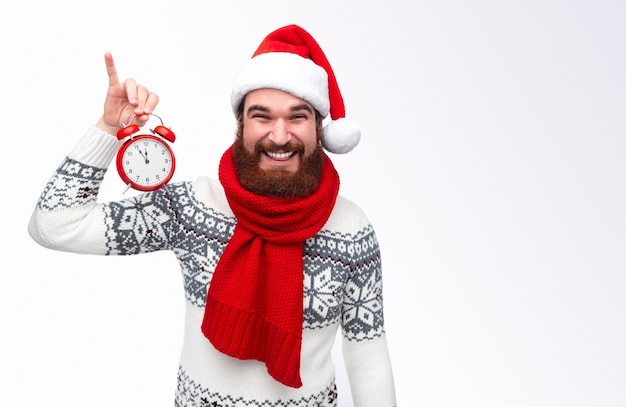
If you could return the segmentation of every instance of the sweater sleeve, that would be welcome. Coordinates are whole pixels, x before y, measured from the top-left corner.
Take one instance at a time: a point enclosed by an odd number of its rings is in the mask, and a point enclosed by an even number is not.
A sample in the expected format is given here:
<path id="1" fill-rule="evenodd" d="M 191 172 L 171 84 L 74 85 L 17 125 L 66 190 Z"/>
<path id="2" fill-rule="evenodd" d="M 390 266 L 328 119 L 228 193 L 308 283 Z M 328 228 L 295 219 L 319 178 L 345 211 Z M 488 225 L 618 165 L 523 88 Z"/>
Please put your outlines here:
<path id="1" fill-rule="evenodd" d="M 342 316 L 342 351 L 355 407 L 396 407 L 394 379 L 387 345 L 383 314 L 382 270 L 380 248 L 373 228 L 361 211 L 358 223 L 358 231 L 355 236 L 350 276 L 345 289 Z"/>
<path id="2" fill-rule="evenodd" d="M 354 407 L 396 407 L 394 379 L 385 334 L 376 338 L 361 342 L 350 341 L 345 335 L 342 339 L 342 346 L 343 356 L 350 383 Z"/>
<path id="3" fill-rule="evenodd" d="M 163 249 L 166 245 L 166 236 L 158 234 L 163 229 L 145 223 L 153 222 L 161 222 L 164 216 L 155 216 L 149 201 L 157 201 L 164 192 L 147 193 L 116 202 L 98 203 L 98 192 L 108 167 L 120 147 L 120 141 L 115 137 L 93 126 L 89 129 L 56 170 L 42 192 L 32 213 L 28 227 L 29 234 L 39 244 L 49 249 L 88 254 L 132 254 Z M 150 235 L 148 239 L 137 235 L 143 232 Z M 140 222 L 147 224 L 142 229 Z"/>

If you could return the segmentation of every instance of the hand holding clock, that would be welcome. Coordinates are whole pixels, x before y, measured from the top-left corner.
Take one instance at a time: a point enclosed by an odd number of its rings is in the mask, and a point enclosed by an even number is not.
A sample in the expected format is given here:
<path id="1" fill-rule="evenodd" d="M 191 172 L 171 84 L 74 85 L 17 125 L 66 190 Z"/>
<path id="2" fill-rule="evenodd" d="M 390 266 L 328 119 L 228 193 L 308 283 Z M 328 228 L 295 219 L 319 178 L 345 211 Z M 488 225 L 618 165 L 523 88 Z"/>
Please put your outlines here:
<path id="1" fill-rule="evenodd" d="M 131 78 L 126 79 L 123 83 L 120 83 L 115 65 L 113 59 L 112 54 L 107 52 L 104 56 L 109 82 L 108 88 L 104 105 L 104 111 L 102 116 L 97 123 L 97 127 L 111 134 L 116 134 L 120 127 L 127 125 L 133 116 L 135 116 L 134 123 L 141 127 L 146 123 L 159 102 L 159 98 L 157 94 L 147 89 L 145 86 L 137 84 L 135 80 Z"/>
<path id="2" fill-rule="evenodd" d="M 103 114 L 96 125 L 100 129 L 124 141 L 117 154 L 116 165 L 120 176 L 127 187 L 142 191 L 153 191 L 159 189 L 171 179 L 175 168 L 175 158 L 173 152 L 168 144 L 174 142 L 175 136 L 172 131 L 164 126 L 161 118 L 153 113 L 159 101 L 159 96 L 131 78 L 120 83 L 112 55 L 107 52 L 104 56 L 109 82 L 103 110 Z M 136 134 L 143 125 L 147 123 L 151 116 L 155 116 L 162 124 L 149 131 L 153 134 Z M 147 157 L 149 150 L 151 159 Z"/>

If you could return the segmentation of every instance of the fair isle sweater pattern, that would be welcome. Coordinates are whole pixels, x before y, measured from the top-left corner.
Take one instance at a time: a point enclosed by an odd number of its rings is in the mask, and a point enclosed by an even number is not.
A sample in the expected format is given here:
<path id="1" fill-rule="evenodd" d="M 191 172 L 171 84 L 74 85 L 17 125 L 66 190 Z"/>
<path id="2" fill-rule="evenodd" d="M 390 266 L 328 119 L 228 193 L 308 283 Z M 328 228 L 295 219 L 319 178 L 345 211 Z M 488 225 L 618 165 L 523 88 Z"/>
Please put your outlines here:
<path id="1" fill-rule="evenodd" d="M 334 382 L 329 385 L 326 389 L 316 394 L 296 400 L 272 402 L 268 401 L 252 400 L 244 398 L 212 392 L 198 385 L 186 374 L 182 368 L 179 368 L 177 395 L 175 402 L 175 407 L 284 407 L 307 407 L 311 406 L 320 407 L 335 407 L 337 402 L 337 389 Z"/>
<path id="2" fill-rule="evenodd" d="M 119 201 L 102 204 L 106 226 L 106 255 L 130 255 L 170 249 L 175 255 L 182 270 L 185 298 L 196 307 L 203 308 L 212 273 L 235 227 L 236 219 L 206 206 L 195 197 L 192 182 L 179 182 L 170 184 L 157 191 L 142 194 Z M 318 234 L 305 242 L 303 255 L 304 265 L 304 329 L 315 329 L 341 323 L 344 336 L 351 341 L 366 341 L 384 335 L 381 263 L 379 247 L 373 228 L 369 224 L 356 233 L 347 234 L 323 228 Z M 106 170 L 66 158 L 46 186 L 38 202 L 38 210 L 51 211 L 96 203 L 98 190 Z M 328 406 L 336 406 L 336 388 L 333 382 L 321 393 L 300 399 L 278 401 L 241 399 L 202 387 L 186 374 L 184 366 L 180 366 L 176 396 L 176 406 L 265 406 L 269 407 Z"/>

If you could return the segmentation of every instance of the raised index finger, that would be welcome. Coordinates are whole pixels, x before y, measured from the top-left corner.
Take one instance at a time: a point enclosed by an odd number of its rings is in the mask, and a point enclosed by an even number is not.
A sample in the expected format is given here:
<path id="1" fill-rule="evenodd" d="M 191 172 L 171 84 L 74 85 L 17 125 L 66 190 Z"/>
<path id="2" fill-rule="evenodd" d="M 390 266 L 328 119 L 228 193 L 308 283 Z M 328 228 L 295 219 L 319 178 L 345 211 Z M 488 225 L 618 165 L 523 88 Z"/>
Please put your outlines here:
<path id="1" fill-rule="evenodd" d="M 110 52 L 106 52 L 104 56 L 105 58 L 105 63 L 109 80 L 109 86 L 117 86 L 120 84 L 116 68 L 113 59 L 112 55 Z"/>

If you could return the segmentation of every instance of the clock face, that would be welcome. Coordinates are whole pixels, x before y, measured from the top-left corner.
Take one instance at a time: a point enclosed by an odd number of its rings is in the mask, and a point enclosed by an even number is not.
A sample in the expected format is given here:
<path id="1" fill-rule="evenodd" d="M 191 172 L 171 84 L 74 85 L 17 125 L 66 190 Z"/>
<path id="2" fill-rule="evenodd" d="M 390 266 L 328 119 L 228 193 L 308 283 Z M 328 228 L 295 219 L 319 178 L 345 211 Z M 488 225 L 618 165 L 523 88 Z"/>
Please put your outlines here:
<path id="1" fill-rule="evenodd" d="M 152 191 L 158 189 L 169 181 L 174 173 L 175 165 L 175 161 L 173 153 L 170 147 L 161 139 L 155 136 L 149 135 L 141 135 L 128 140 L 118 152 L 117 159 L 117 167 L 119 175 L 126 184 L 135 189 L 142 191 Z"/>

